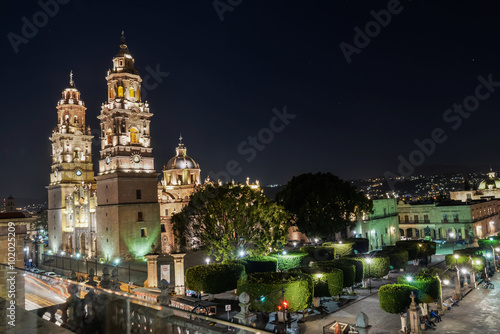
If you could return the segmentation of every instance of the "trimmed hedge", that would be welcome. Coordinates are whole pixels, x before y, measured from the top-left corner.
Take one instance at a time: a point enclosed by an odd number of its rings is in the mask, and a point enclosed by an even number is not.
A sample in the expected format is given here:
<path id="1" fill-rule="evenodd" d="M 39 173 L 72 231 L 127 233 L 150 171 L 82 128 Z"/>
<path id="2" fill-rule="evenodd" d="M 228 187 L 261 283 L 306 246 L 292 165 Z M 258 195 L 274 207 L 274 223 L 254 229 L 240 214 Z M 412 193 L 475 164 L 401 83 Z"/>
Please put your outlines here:
<path id="1" fill-rule="evenodd" d="M 411 303 L 411 297 L 410 299 L 411 291 L 415 291 L 415 287 L 405 284 L 388 284 L 381 287 L 378 292 L 379 300 L 379 304 L 380 308 L 389 313 L 398 314 L 404 311 Z"/>
<path id="2" fill-rule="evenodd" d="M 355 266 L 355 273 L 354 282 L 356 283 L 360 283 L 362 282 L 364 277 L 364 273 L 368 271 L 365 264 L 363 260 L 358 258 L 353 258 L 345 257 L 341 260 L 352 264 Z"/>
<path id="3" fill-rule="evenodd" d="M 427 274 L 420 273 L 422 274 L 410 275 L 405 275 L 399 276 L 397 280 L 399 284 L 405 284 L 413 286 L 418 290 L 418 299 L 423 303 L 431 303 L 439 299 L 441 292 L 441 285 L 438 279 L 434 276 Z M 408 281 L 408 277 L 412 277 L 412 281 Z"/>
<path id="4" fill-rule="evenodd" d="M 427 241 L 415 240 L 406 240 L 402 241 L 397 241 L 396 246 L 404 249 L 408 251 L 409 260 L 414 260 L 437 254 L 436 253 L 436 243 Z"/>
<path id="5" fill-rule="evenodd" d="M 237 288 L 238 279 L 245 275 L 245 269 L 242 264 L 234 263 L 226 263 L 224 264 L 218 263 L 197 266 L 189 268 L 186 272 L 185 279 L 187 288 L 198 292 L 202 291 L 211 294 L 215 294 L 225 292 L 229 290 L 233 290 Z"/>
<path id="6" fill-rule="evenodd" d="M 356 269 L 355 265 L 350 261 L 339 259 L 340 260 L 326 261 L 322 261 L 313 263 L 312 268 L 325 272 L 331 271 L 333 269 L 338 269 L 342 270 L 343 274 L 343 287 L 346 288 L 351 287 L 355 284 Z"/>
<path id="7" fill-rule="evenodd" d="M 406 270 L 408 264 L 409 258 L 408 251 L 402 248 L 394 246 L 384 246 L 379 254 L 381 253 L 386 254 L 389 256 L 390 260 L 390 268 L 393 269 L 402 269 Z"/>
<path id="8" fill-rule="evenodd" d="M 255 256 L 253 257 L 244 258 L 240 259 L 241 263 L 245 266 L 245 270 L 247 274 L 250 274 L 258 272 L 277 272 L 277 259 L 273 257 L 269 256 Z"/>
<path id="9" fill-rule="evenodd" d="M 361 259 L 364 263 L 364 278 L 371 277 L 379 278 L 385 276 L 389 273 L 390 269 L 390 259 L 388 255 L 384 254 L 377 253 L 367 254 L 369 255 L 362 254 L 352 255 L 348 258 L 355 259 Z M 367 258 L 371 258 L 372 261 L 369 265 L 366 261 Z"/>
<path id="10" fill-rule="evenodd" d="M 349 240 L 345 240 L 347 241 L 343 241 L 327 242 L 323 243 L 322 246 L 335 248 L 335 253 L 340 256 L 345 256 L 349 255 L 354 254 L 354 251 L 355 243 Z"/>
<path id="11" fill-rule="evenodd" d="M 454 269 L 456 265 L 460 267 L 473 268 L 475 272 L 480 272 L 484 270 L 486 259 L 482 256 L 476 256 L 456 254 L 449 254 L 445 256 L 446 266 L 451 269 Z M 471 266 L 469 261 L 472 257 L 473 264 Z M 455 259 L 454 255 L 459 255 L 458 259 Z M 477 261 L 480 261 L 480 264 L 477 264 Z"/>
<path id="12" fill-rule="evenodd" d="M 300 248 L 300 252 L 306 253 L 312 258 L 317 261 L 324 261 L 331 260 L 335 259 L 335 248 L 331 247 L 317 246 L 305 246 Z"/>
<path id="13" fill-rule="evenodd" d="M 478 242 L 478 246 L 483 249 L 487 248 L 491 249 L 492 246 L 497 248 L 500 242 L 500 237 L 496 236 L 493 236 L 486 239 L 479 239 Z M 492 239 L 494 240 L 490 240 L 490 238 Z"/>
<path id="14" fill-rule="evenodd" d="M 328 289 L 330 296 L 339 296 L 342 292 L 344 287 L 343 278 L 343 274 L 342 270 L 338 269 L 332 269 L 332 271 L 326 274 L 325 273 L 328 285 Z"/>
<path id="15" fill-rule="evenodd" d="M 483 255 L 484 249 L 480 247 L 470 247 L 468 248 L 458 249 L 454 251 L 454 255 L 455 254 L 466 256 L 481 256 Z M 491 251 L 491 247 L 490 247 L 486 249 Z"/>
<path id="16" fill-rule="evenodd" d="M 296 252 L 288 252 L 286 256 L 281 253 L 272 253 L 268 255 L 277 259 L 278 269 L 282 271 L 287 271 L 291 269 L 305 265 L 305 261 L 309 255 L 308 253 Z"/>
<path id="17" fill-rule="evenodd" d="M 348 240 L 355 243 L 354 248 L 354 253 L 367 253 L 369 250 L 369 240 L 366 238 L 352 238 L 348 239 Z"/>
<path id="18" fill-rule="evenodd" d="M 251 304 L 250 309 L 256 311 L 269 312 L 273 312 L 277 311 L 277 306 L 281 304 L 282 300 L 282 293 L 277 291 L 283 288 L 285 289 L 284 296 L 289 305 L 288 310 L 294 312 L 306 309 L 312 302 L 313 293 L 314 287 L 311 275 L 298 273 L 255 273 L 241 278 L 238 282 L 238 295 L 244 292 L 249 293 Z M 265 300 L 261 302 L 260 297 L 265 295 Z"/>

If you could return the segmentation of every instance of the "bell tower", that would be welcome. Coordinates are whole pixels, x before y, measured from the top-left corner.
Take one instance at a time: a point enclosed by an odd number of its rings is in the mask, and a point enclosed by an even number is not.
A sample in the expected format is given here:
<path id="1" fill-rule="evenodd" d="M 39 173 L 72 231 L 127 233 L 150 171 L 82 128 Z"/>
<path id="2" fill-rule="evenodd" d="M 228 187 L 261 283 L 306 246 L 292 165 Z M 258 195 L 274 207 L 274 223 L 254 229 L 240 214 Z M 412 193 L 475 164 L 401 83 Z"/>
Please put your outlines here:
<path id="1" fill-rule="evenodd" d="M 57 127 L 53 129 L 50 139 L 52 148 L 52 161 L 50 179 L 50 184 L 46 187 L 48 191 L 48 222 L 50 234 L 50 244 L 52 251 L 56 252 L 60 250 L 74 249 L 73 237 L 69 238 L 66 234 L 73 234 L 74 228 L 67 219 L 66 210 L 66 199 L 75 189 L 85 183 L 91 189 L 95 183 L 92 160 L 92 136 L 90 132 L 90 127 L 86 127 L 85 120 L 86 108 L 79 91 L 75 85 L 71 71 L 69 85 L 62 93 L 62 97 L 57 104 Z"/>
<path id="2" fill-rule="evenodd" d="M 101 145 L 98 176 L 96 177 L 98 205 L 97 209 L 98 233 L 101 239 L 98 248 L 99 256 L 111 259 L 118 257 L 123 258 L 132 256 L 139 257 L 149 252 L 152 245 L 159 246 L 160 220 L 157 192 L 158 174 L 154 168 L 150 135 L 150 119 L 153 115 L 147 102 L 142 102 L 140 94 L 142 79 L 134 66 L 135 62 L 129 51 L 123 32 L 119 50 L 112 62 L 113 67 L 106 76 L 107 86 L 107 102 L 103 103 L 99 117 L 101 130 Z"/>

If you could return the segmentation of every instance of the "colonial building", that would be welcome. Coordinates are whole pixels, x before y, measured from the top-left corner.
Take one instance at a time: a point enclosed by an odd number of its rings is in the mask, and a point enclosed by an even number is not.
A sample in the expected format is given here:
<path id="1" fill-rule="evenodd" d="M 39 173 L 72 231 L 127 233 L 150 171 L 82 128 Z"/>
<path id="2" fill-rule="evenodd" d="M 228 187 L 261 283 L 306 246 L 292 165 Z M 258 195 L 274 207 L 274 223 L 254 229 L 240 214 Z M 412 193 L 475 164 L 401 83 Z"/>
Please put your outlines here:
<path id="1" fill-rule="evenodd" d="M 107 102 L 102 105 L 99 117 L 101 129 L 101 145 L 97 183 L 97 232 L 100 238 L 97 244 L 99 255 L 109 260 L 116 257 L 127 258 L 142 256 L 151 251 L 151 247 L 160 247 L 160 206 L 158 202 L 157 185 L 158 174 L 154 168 L 154 159 L 152 151 L 150 132 L 151 113 L 148 103 L 142 101 L 140 96 L 142 79 L 134 66 L 134 60 L 129 51 L 123 35 L 119 52 L 112 60 L 113 66 L 106 77 L 108 97 Z"/>
<path id="2" fill-rule="evenodd" d="M 474 190 L 458 191 L 454 192 L 450 192 L 450 199 L 455 200 L 463 201 L 464 202 L 472 200 L 479 200 L 483 198 L 500 198 L 500 179 L 496 175 L 496 173 L 490 170 L 487 174 L 487 178 L 480 183 L 478 189 Z"/>
<path id="3" fill-rule="evenodd" d="M 451 201 L 430 204 L 410 203 L 407 204 L 402 202 L 398 203 L 399 223 L 401 236 L 411 239 L 423 238 L 429 236 L 434 239 L 458 240 L 463 239 L 468 241 L 475 237 L 484 238 L 497 232 L 500 223 L 499 214 L 500 200 L 487 200 L 485 199 L 465 202 Z"/>
<path id="4" fill-rule="evenodd" d="M 353 237 L 365 238 L 369 240 L 369 244 L 370 250 L 378 249 L 386 245 L 393 245 L 400 239 L 398 225 L 397 199 L 393 198 L 386 199 L 377 199 L 373 200 L 373 213 L 364 215 L 362 220 L 358 220 L 356 227 L 353 232 Z"/>
<path id="5" fill-rule="evenodd" d="M 182 142 L 182 135 L 179 139 L 179 144 L 176 150 L 176 155 L 170 159 L 163 169 L 163 178 L 158 185 L 158 196 L 160 205 L 161 221 L 161 244 L 162 252 L 167 254 L 176 251 L 174 235 L 172 229 L 171 217 L 182 210 L 189 202 L 190 197 L 201 183 L 200 176 L 200 167 L 192 158 L 187 155 L 187 149 Z"/>
<path id="6" fill-rule="evenodd" d="M 90 133 L 90 128 L 85 125 L 86 108 L 79 91 L 75 86 L 71 72 L 69 85 L 62 93 L 62 97 L 57 106 L 57 126 L 53 131 L 50 139 L 52 146 L 52 161 L 50 179 L 50 184 L 46 187 L 48 191 L 48 228 L 50 248 L 55 252 L 62 251 L 77 252 L 90 255 L 95 253 L 96 224 L 95 215 L 95 185 L 92 158 L 92 145 L 91 141 L 93 137 Z"/>

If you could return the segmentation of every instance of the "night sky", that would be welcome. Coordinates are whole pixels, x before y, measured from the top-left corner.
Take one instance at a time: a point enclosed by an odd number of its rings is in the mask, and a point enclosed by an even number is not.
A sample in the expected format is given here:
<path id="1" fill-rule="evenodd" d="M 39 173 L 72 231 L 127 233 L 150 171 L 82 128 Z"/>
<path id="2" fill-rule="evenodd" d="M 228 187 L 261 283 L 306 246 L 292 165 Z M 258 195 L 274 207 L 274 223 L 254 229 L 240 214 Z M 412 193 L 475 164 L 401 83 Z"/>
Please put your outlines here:
<path id="1" fill-rule="evenodd" d="M 0 86 L 3 119 L 0 128 L 3 137 L 0 191 L 2 199 L 10 193 L 18 198 L 45 198 L 50 170 L 50 134 L 56 123 L 56 104 L 68 83 L 70 69 L 87 108 L 86 121 L 98 136 L 100 106 L 106 99 L 106 73 L 119 49 L 121 30 L 125 31 L 128 47 L 143 78 L 157 69 L 170 75 L 150 76 L 147 97 L 152 113 L 152 144 L 157 172 L 172 157 L 181 132 L 189 154 L 200 164 L 203 180 L 211 172 L 225 171 L 228 161 L 236 160 L 242 169 L 231 178 L 243 182 L 247 176 L 265 184 L 285 184 L 292 176 L 307 172 L 330 172 L 346 179 L 380 176 L 388 170 L 398 176 L 399 155 L 407 159 L 416 146 L 413 140 L 429 138 L 434 129 L 441 128 L 446 137 L 414 173 L 450 169 L 500 167 L 500 157 L 498 153 L 500 85 L 480 89 L 481 94 L 491 93 L 458 126 L 457 113 L 449 114 L 455 121 L 444 121 L 446 110 L 474 95 L 479 84 L 478 75 L 500 83 L 500 4 L 496 1 L 401 1 L 399 5 L 394 1 L 255 1 L 219 0 L 219 14 L 211 1 L 101 1 L 61 0 L 56 13 L 45 22 L 41 6 L 35 1 L 3 0 L 0 14 L 2 75 Z M 385 28 L 370 23 L 372 37 L 355 49 L 355 27 L 365 32 L 365 24 L 375 20 L 371 11 L 387 10 L 388 5 L 393 12 Z M 296 116 L 283 127 L 276 121 L 272 140 L 268 128 L 275 115 L 274 110 Z M 249 151 L 249 137 L 260 133 L 266 141 L 254 157 Z M 39 22 L 38 32 L 23 37 L 23 24 Z M 354 51 L 348 64 L 340 46 L 342 42 Z M 16 46 L 8 38 L 27 38 Z M 96 161 L 99 146 L 94 144 L 93 153 Z"/>

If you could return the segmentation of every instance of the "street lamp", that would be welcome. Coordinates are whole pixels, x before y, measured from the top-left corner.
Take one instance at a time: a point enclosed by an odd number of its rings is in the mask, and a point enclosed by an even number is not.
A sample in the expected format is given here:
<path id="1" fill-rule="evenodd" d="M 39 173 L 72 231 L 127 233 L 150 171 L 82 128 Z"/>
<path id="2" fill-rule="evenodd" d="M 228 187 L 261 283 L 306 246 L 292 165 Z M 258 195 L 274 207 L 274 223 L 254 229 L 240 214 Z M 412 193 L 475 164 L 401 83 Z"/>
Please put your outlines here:
<path id="1" fill-rule="evenodd" d="M 456 268 L 458 264 L 458 262 L 457 264 L 459 256 L 458 254 L 455 254 L 454 257 L 456 260 Z"/>
<path id="2" fill-rule="evenodd" d="M 369 275 L 369 293 L 371 294 L 371 267 L 370 263 L 371 265 L 372 260 L 371 258 L 367 258 L 366 261 L 368 263 Z"/>
<path id="3" fill-rule="evenodd" d="M 208 264 L 206 265 L 210 264 L 210 258 L 207 257 L 205 260 L 205 262 Z"/>

